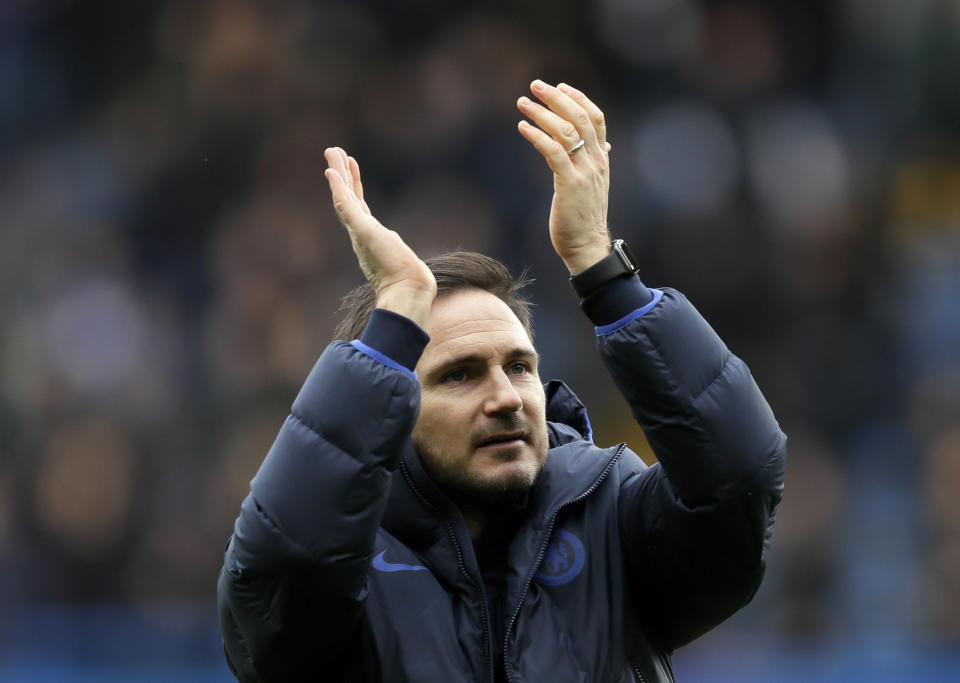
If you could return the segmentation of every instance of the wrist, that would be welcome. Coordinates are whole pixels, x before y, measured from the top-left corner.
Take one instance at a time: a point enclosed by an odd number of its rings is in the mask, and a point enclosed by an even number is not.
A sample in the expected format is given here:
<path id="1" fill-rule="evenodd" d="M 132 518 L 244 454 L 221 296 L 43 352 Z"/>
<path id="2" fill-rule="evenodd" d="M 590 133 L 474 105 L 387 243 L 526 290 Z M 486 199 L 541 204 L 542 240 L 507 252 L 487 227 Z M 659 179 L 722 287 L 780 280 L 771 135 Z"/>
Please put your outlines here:
<path id="1" fill-rule="evenodd" d="M 376 302 L 376 307 L 392 312 L 410 319 L 422 329 L 426 328 L 432 305 L 436 295 L 436 291 L 412 287 L 405 288 L 392 288 L 378 294 Z"/>
<path id="2" fill-rule="evenodd" d="M 605 241 L 604 243 L 584 248 L 573 254 L 563 257 L 563 261 L 571 275 L 575 275 L 581 273 L 605 258 L 611 253 L 611 245 L 609 241 Z"/>
<path id="3" fill-rule="evenodd" d="M 636 260 L 623 239 L 615 239 L 611 245 L 609 254 L 584 270 L 573 274 L 570 279 L 571 285 L 581 298 L 587 297 L 604 284 L 623 275 L 634 275 L 638 269 Z"/>
<path id="4" fill-rule="evenodd" d="M 381 354 L 390 360 L 401 365 L 409 371 L 414 372 L 419 359 L 429 340 L 427 333 L 407 317 L 377 307 L 372 313 L 358 342 Z"/>

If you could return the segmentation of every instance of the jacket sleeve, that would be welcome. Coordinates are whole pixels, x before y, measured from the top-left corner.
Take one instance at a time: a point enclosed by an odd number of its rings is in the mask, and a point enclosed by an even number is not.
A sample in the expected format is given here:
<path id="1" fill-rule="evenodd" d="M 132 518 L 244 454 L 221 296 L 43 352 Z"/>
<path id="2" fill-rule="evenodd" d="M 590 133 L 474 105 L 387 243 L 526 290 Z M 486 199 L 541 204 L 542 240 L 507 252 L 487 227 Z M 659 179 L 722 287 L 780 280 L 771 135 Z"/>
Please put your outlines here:
<path id="1" fill-rule="evenodd" d="M 751 600 L 761 582 L 777 504 L 782 496 L 786 439 L 745 364 L 728 350 L 719 337 L 682 294 L 671 289 L 647 290 L 634 276 L 633 292 L 618 299 L 636 299 L 636 286 L 648 293 L 649 303 L 596 330 L 602 357 L 659 460 L 657 465 L 623 478 L 619 511 L 627 564 L 639 611 L 652 636 L 669 650 L 681 646 L 714 627 Z M 609 289 L 625 292 L 627 285 L 622 281 Z M 594 299 L 592 314 L 602 308 Z M 599 297 L 615 295 L 608 291 Z"/>
<path id="2" fill-rule="evenodd" d="M 251 484 L 227 548 L 218 583 L 218 608 L 226 655 L 232 671 L 242 682 L 325 680 L 361 619 L 374 541 L 388 496 L 390 476 L 416 422 L 419 405 L 419 387 L 414 372 L 362 341 L 332 343 L 320 357 L 301 390 L 274 443 Z M 423 345 L 412 356 L 414 365 Z"/>

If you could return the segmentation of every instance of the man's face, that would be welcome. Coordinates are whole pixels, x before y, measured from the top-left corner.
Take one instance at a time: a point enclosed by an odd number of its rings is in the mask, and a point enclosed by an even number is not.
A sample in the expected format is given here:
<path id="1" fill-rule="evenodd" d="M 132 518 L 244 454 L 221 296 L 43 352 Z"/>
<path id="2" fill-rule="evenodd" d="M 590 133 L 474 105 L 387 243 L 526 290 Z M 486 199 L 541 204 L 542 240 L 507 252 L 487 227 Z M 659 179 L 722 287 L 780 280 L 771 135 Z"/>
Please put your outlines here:
<path id="1" fill-rule="evenodd" d="M 426 470 L 454 501 L 493 502 L 521 493 L 534 483 L 547 458 L 548 443 L 545 416 L 545 396 L 538 372 L 538 356 L 520 321 L 504 302 L 488 292 L 470 289 L 436 298 L 426 330 L 431 338 L 416 368 L 421 384 L 421 410 L 412 438 Z"/>

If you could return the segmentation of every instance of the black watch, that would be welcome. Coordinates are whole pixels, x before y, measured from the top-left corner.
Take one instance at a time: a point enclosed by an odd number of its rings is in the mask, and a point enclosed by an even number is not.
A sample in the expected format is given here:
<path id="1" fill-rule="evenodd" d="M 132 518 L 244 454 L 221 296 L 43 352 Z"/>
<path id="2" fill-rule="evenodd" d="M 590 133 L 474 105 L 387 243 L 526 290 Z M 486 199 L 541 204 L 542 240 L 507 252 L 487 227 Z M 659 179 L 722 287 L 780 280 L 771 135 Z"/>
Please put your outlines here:
<path id="1" fill-rule="evenodd" d="M 637 261 L 623 239 L 615 239 L 612 244 L 612 250 L 610 254 L 585 270 L 570 277 L 570 282 L 579 297 L 583 298 L 608 281 L 622 275 L 635 274 L 638 270 Z"/>

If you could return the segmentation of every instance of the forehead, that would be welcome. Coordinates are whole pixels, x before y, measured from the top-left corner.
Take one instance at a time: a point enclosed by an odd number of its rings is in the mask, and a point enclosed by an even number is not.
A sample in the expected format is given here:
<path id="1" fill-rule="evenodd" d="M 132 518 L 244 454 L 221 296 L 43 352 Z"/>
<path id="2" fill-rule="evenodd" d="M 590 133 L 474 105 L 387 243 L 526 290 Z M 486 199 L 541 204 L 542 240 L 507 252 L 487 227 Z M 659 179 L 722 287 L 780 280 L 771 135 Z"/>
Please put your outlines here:
<path id="1" fill-rule="evenodd" d="M 533 346 L 523 326 L 517 317 L 502 300 L 486 291 L 470 289 L 459 291 L 437 298 L 432 307 L 426 330 L 431 338 L 420 361 L 426 365 L 460 355 L 473 354 L 488 356 L 521 348 L 534 352 Z"/>

